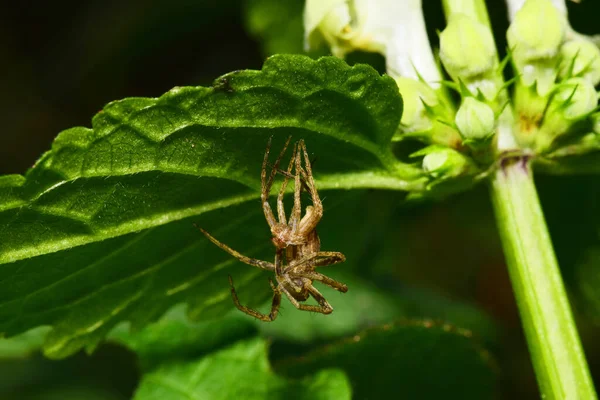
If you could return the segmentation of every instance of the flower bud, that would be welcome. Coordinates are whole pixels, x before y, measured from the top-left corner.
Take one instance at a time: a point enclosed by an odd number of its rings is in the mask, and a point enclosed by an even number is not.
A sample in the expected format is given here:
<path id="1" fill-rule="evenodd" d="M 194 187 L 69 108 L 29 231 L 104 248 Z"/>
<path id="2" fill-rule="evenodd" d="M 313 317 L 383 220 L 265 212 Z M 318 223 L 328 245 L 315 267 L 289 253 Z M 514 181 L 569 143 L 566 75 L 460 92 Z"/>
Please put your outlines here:
<path id="1" fill-rule="evenodd" d="M 403 99 L 404 105 L 401 121 L 404 132 L 419 131 L 425 131 L 431 128 L 432 124 L 432 119 L 427 115 L 427 111 L 425 104 L 430 107 L 438 105 L 438 99 L 435 91 L 423 82 L 408 78 L 400 77 L 396 81 Z"/>
<path id="2" fill-rule="evenodd" d="M 549 0 L 527 0 L 523 6 L 517 13 L 507 32 L 507 38 L 514 62 L 518 71 L 521 75 L 520 80 L 527 88 L 537 82 L 537 91 L 540 96 L 545 96 L 550 90 L 556 78 L 555 64 L 559 49 L 565 37 L 566 25 L 565 19 Z"/>
<path id="3" fill-rule="evenodd" d="M 571 78 L 561 83 L 553 97 L 546 114 L 559 113 L 565 118 L 569 120 L 573 120 L 585 117 L 596 108 L 598 100 L 597 94 L 592 83 L 582 78 Z"/>
<path id="4" fill-rule="evenodd" d="M 553 149 L 557 138 L 569 134 L 576 133 L 571 131 L 579 126 L 578 122 L 589 116 L 596 108 L 598 100 L 596 92 L 593 85 L 587 80 L 582 78 L 571 78 L 559 84 L 546 111 L 543 123 L 536 137 L 536 145 L 539 152 L 544 152 Z"/>
<path id="5" fill-rule="evenodd" d="M 479 144 L 488 141 L 494 133 L 495 121 L 494 113 L 490 106 L 483 102 L 479 101 L 472 97 L 465 97 L 455 117 L 455 123 L 461 135 L 464 139 L 466 144 Z"/>
<path id="6" fill-rule="evenodd" d="M 494 100 L 502 85 L 502 79 L 500 75 L 493 36 L 490 30 L 484 25 L 464 14 L 456 13 L 451 15 L 448 25 L 440 35 L 440 58 L 445 68 L 454 81 L 462 81 L 472 93 L 480 92 L 489 100 Z"/>
<path id="7" fill-rule="evenodd" d="M 462 141 L 460 136 L 456 130 L 451 126 L 451 122 L 454 116 L 454 111 L 427 83 L 404 77 L 396 78 L 404 103 L 404 107 L 400 126 L 396 138 L 398 140 L 409 137 L 415 138 L 425 143 L 440 144 L 447 146 L 454 146 L 459 145 Z"/>
<path id="8" fill-rule="evenodd" d="M 558 10 L 555 8 L 550 0 L 527 0 L 520 10 L 517 13 L 507 32 L 507 38 L 510 46 L 514 51 L 513 55 L 528 61 L 555 56 L 564 39 L 565 33 L 565 28 L 564 21 Z"/>
<path id="9" fill-rule="evenodd" d="M 483 74 L 495 68 L 496 52 L 494 42 L 491 32 L 487 27 L 468 16 L 460 13 L 455 13 L 450 16 L 449 22 L 445 29 L 440 33 L 440 58 L 450 76 L 455 80 L 460 79 L 464 81 L 474 76 Z"/>
<path id="10" fill-rule="evenodd" d="M 593 43 L 584 39 L 576 39 L 565 43 L 561 46 L 560 51 L 561 60 L 559 68 L 559 77 L 563 79 L 574 77 L 582 77 L 588 80 L 594 85 L 600 84 L 600 49 Z"/>
<path id="11" fill-rule="evenodd" d="M 459 176 L 470 170 L 473 165 L 469 158 L 456 150 L 450 148 L 437 145 L 430 146 L 415 153 L 411 156 L 419 156 L 424 155 L 422 163 L 423 168 L 431 177 L 444 179 Z"/>

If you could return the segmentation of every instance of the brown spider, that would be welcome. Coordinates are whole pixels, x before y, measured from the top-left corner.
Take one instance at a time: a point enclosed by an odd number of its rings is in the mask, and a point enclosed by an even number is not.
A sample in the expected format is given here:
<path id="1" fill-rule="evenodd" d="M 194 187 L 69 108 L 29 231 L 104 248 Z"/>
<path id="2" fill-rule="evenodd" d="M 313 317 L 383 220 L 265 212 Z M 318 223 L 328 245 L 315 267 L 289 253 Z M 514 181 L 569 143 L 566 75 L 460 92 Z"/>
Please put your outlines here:
<path id="1" fill-rule="evenodd" d="M 315 229 L 323 214 L 323 209 L 312 174 L 312 170 L 305 144 L 303 139 L 296 143 L 287 171 L 281 171 L 278 167 L 291 139 L 289 136 L 275 163 L 267 180 L 266 172 L 272 137 L 269 139 L 265 153 L 261 173 L 261 198 L 264 214 L 273 236 L 272 240 L 276 248 L 286 248 L 291 245 L 302 245 L 312 240 L 311 233 L 316 236 Z M 275 176 L 279 172 L 285 176 L 277 200 L 277 206 L 278 220 L 276 220 L 268 200 Z M 291 177 L 295 178 L 294 205 L 288 222 L 287 223 L 283 202 L 283 198 L 288 181 Z M 305 188 L 309 192 L 313 205 L 306 207 L 306 214 L 301 218 L 301 188 Z M 304 155 L 305 169 L 301 165 L 301 151 Z M 293 176 L 291 172 L 294 165 L 297 173 Z"/>
<path id="2" fill-rule="evenodd" d="M 320 251 L 320 241 L 315 228 L 322 215 L 322 206 L 314 182 L 306 148 L 303 139 L 296 143 L 287 171 L 277 169 L 290 141 L 289 137 L 274 165 L 267 181 L 266 176 L 267 163 L 271 140 L 269 140 L 261 172 L 262 188 L 261 199 L 265 216 L 273 234 L 273 242 L 276 249 L 274 263 L 250 258 L 243 255 L 217 240 L 202 228 L 198 227 L 205 236 L 216 245 L 246 264 L 274 272 L 277 285 L 269 278 L 269 283 L 274 293 L 272 301 L 271 312 L 267 315 L 242 305 L 239 300 L 230 275 L 229 279 L 232 297 L 237 308 L 243 312 L 263 321 L 272 321 L 278 316 L 282 292 L 297 309 L 328 314 L 334 310 L 324 297 L 313 285 L 313 281 L 318 281 L 344 293 L 348 290 L 347 286 L 316 271 L 317 267 L 337 264 L 345 261 L 345 257 L 342 253 Z M 277 200 L 277 206 L 279 221 L 275 220 L 268 201 L 270 191 L 277 171 L 285 176 Z M 288 181 L 292 176 L 295 180 L 294 195 L 294 205 L 287 223 L 283 202 L 283 198 Z M 305 216 L 301 217 L 300 193 L 304 187 L 312 197 L 313 206 L 307 206 Z M 299 303 L 307 300 L 310 296 L 314 297 L 319 306 Z M 302 156 L 303 152 L 306 170 L 301 166 Z M 290 173 L 295 166 L 295 175 Z"/>

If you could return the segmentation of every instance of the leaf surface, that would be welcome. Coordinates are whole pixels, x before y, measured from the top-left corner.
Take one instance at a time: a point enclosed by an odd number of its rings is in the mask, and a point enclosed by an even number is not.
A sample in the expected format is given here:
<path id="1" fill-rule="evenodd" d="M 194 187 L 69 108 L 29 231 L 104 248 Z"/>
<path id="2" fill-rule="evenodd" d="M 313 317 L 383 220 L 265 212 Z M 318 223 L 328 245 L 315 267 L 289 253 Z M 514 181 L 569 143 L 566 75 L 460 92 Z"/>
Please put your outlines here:
<path id="1" fill-rule="evenodd" d="M 178 305 L 164 315 L 160 320 L 150 324 L 137 331 L 132 331 L 124 324 L 114 329 L 110 334 L 108 338 L 124 345 L 136 353 L 144 370 L 150 370 L 153 366 L 173 360 L 195 358 L 231 344 L 236 341 L 255 335 L 256 329 L 251 321 L 234 311 L 220 319 L 201 322 L 193 322 L 188 319 L 183 305 Z"/>
<path id="2" fill-rule="evenodd" d="M 313 399 L 351 399 L 351 391 L 346 376 L 339 370 L 324 370 L 311 377 L 298 381 L 290 381 L 276 375 L 271 371 L 267 357 L 267 343 L 262 339 L 255 339 L 238 342 L 227 348 L 193 361 L 179 362 L 163 365 L 143 376 L 133 400 L 148 400 L 233 399 Z"/>
<path id="3" fill-rule="evenodd" d="M 278 319 L 268 324 L 256 322 L 257 327 L 263 335 L 288 342 L 306 344 L 327 340 L 332 340 L 351 335 L 367 328 L 395 322 L 399 320 L 427 318 L 461 327 L 465 332 L 488 344 L 497 344 L 497 326 L 488 315 L 474 306 L 445 298 L 423 290 L 405 288 L 395 293 L 387 292 L 373 284 L 341 270 L 328 270 L 327 275 L 346 284 L 350 291 L 344 295 L 327 286 L 320 286 L 319 290 L 334 308 L 334 312 L 328 315 L 294 312 L 292 305 L 283 303 Z M 265 304 L 262 309 L 267 310 L 269 305 Z"/>
<path id="4" fill-rule="evenodd" d="M 227 274 L 236 276 L 236 285 L 247 293 L 244 302 L 254 306 L 269 295 L 265 276 L 230 257 L 207 241 L 191 225 L 196 222 L 235 249 L 251 256 L 272 258 L 268 229 L 259 206 L 260 170 L 267 139 L 273 135 L 273 153 L 277 153 L 288 136 L 305 139 L 310 152 L 318 158 L 314 173 L 322 196 L 330 189 L 380 188 L 402 190 L 423 186 L 419 170 L 396 160 L 389 145 L 402 113 L 402 102 L 394 81 L 363 65 L 351 67 L 336 58 L 311 59 L 303 56 L 276 56 L 268 59 L 261 71 L 237 71 L 216 80 L 212 88 L 197 87 L 175 88 L 158 99 L 131 98 L 109 104 L 93 119 L 92 128 L 73 128 L 60 133 L 49 150 L 25 176 L 0 176 L 0 331 L 10 336 L 40 325 L 53 325 L 45 346 L 47 356 L 63 357 L 85 347 L 92 349 L 117 322 L 129 319 L 136 328 L 156 319 L 174 304 L 187 301 L 192 318 L 213 318 L 232 308 L 227 285 Z"/>
<path id="5" fill-rule="evenodd" d="M 320 368 L 339 368 L 347 373 L 352 383 L 354 398 L 385 398 L 430 399 L 449 398 L 472 399 L 495 399 L 496 383 L 496 366 L 489 353 L 470 337 L 467 332 L 447 324 L 438 324 L 426 321 L 410 321 L 371 329 L 339 342 L 313 350 L 308 354 L 299 358 L 289 359 L 276 365 L 276 369 L 289 376 L 298 377 Z"/>

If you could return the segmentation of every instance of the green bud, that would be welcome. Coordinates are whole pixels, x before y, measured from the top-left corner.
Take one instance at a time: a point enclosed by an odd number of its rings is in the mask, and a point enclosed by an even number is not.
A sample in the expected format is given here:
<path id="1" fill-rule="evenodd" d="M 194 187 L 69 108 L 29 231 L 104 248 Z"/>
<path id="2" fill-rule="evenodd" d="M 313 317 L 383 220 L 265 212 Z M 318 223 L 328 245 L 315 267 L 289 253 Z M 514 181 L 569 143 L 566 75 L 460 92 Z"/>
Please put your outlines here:
<path id="1" fill-rule="evenodd" d="M 451 15 L 448 25 L 440 35 L 440 58 L 445 68 L 454 81 L 462 81 L 472 93 L 481 92 L 489 101 L 494 100 L 502 86 L 502 79 L 500 75 L 493 36 L 489 28 L 467 15 L 456 13 Z"/>
<path id="2" fill-rule="evenodd" d="M 491 138 L 494 133 L 495 121 L 495 117 L 492 108 L 485 103 L 477 100 L 472 97 L 465 97 L 455 117 L 455 123 L 459 131 L 464 139 L 466 144 L 474 144 L 486 142 Z"/>
<path id="3" fill-rule="evenodd" d="M 520 80 L 527 88 L 537 82 L 537 91 L 540 96 L 545 96 L 551 89 L 556 77 L 555 63 L 560 47 L 564 40 L 566 29 L 566 23 L 565 19 L 549 0 L 527 0 L 523 6 L 517 13 L 507 32 L 507 37 L 513 60 L 518 71 L 521 75 Z"/>
<path id="4" fill-rule="evenodd" d="M 454 111 L 427 83 L 404 77 L 395 79 L 398 85 L 403 99 L 404 105 L 400 126 L 395 140 L 401 140 L 408 137 L 415 138 L 426 143 L 432 143 L 455 147 L 462 143 L 462 139 L 456 130 L 451 125 L 454 115 Z"/>
<path id="5" fill-rule="evenodd" d="M 542 126 L 541 126 L 536 138 L 536 144 L 539 152 L 544 152 L 553 149 L 557 138 L 562 136 L 575 134 L 581 124 L 579 122 L 583 120 L 591 114 L 597 107 L 598 98 L 594 86 L 588 80 L 581 78 L 571 78 L 558 85 L 547 108 Z"/>
<path id="6" fill-rule="evenodd" d="M 563 44 L 560 49 L 561 62 L 559 68 L 559 77 L 563 79 L 574 77 L 582 77 L 588 80 L 594 85 L 600 84 L 600 50 L 593 42 L 583 39 L 569 41 Z"/>
<path id="7" fill-rule="evenodd" d="M 560 13 L 554 6 L 550 0 L 527 0 L 522 7 L 517 13 L 507 32 L 507 38 L 510 46 L 514 52 L 514 56 L 518 56 L 528 61 L 555 56 L 564 39 L 565 33 L 565 23 Z"/>
<path id="8" fill-rule="evenodd" d="M 493 36 L 488 28 L 467 15 L 456 13 L 451 15 L 447 27 L 440 33 L 440 58 L 450 76 L 455 80 L 460 79 L 464 81 L 474 76 L 481 75 L 492 70 L 496 67 L 496 51 Z"/>
<path id="9" fill-rule="evenodd" d="M 431 107 L 438 105 L 438 99 L 434 90 L 425 83 L 408 78 L 400 77 L 396 81 L 403 99 L 404 105 L 401 122 L 404 132 L 425 131 L 432 127 L 432 121 L 430 117 L 427 113 L 426 104 Z"/>
<path id="10" fill-rule="evenodd" d="M 423 169 L 432 177 L 436 179 L 440 178 L 443 179 L 455 177 L 463 174 L 471 170 L 473 165 L 471 160 L 466 156 L 455 150 L 444 146 L 434 145 L 425 148 L 411 155 L 413 157 L 425 155 L 422 162 Z"/>
<path id="11" fill-rule="evenodd" d="M 592 83 L 582 78 L 571 78 L 561 83 L 558 87 L 547 110 L 547 114 L 560 113 L 565 118 L 569 120 L 573 120 L 585 117 L 596 108 L 598 100 L 597 94 Z"/>

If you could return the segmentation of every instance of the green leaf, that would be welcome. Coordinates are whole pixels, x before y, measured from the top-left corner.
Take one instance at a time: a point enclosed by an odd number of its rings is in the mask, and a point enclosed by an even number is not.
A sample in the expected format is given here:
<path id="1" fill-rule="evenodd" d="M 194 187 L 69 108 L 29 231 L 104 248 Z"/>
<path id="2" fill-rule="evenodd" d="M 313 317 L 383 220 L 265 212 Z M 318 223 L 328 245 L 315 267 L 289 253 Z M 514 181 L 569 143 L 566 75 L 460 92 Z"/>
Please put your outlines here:
<path id="1" fill-rule="evenodd" d="M 447 324 L 438 324 L 426 321 L 410 321 L 369 330 L 342 341 L 314 350 L 308 354 L 296 359 L 289 359 L 276 366 L 276 370 L 290 376 L 297 377 L 321 368 L 339 368 L 345 370 L 352 382 L 354 398 L 386 398 L 429 399 L 449 398 L 466 399 L 490 399 L 495 397 L 497 369 L 489 353 L 477 344 L 466 332 Z"/>
<path id="2" fill-rule="evenodd" d="M 191 225 L 195 221 L 229 245 L 250 256 L 272 257 L 268 229 L 259 207 L 260 170 L 267 138 L 274 135 L 273 149 L 280 149 L 288 135 L 306 140 L 309 151 L 319 157 L 314 171 L 322 197 L 328 189 L 381 188 L 403 190 L 423 187 L 419 170 L 396 160 L 389 145 L 401 117 L 402 103 L 395 81 L 362 64 L 352 67 L 335 58 L 312 59 L 302 56 L 276 56 L 268 59 L 261 71 L 239 71 L 217 79 L 213 88 L 176 88 L 157 99 L 133 98 L 111 103 L 93 119 L 92 128 L 72 128 L 61 133 L 48 151 L 24 177 L 10 176 L 0 178 L 0 332 L 13 335 L 40 325 L 54 325 L 45 345 L 46 355 L 60 358 L 85 347 L 90 351 L 119 321 L 130 320 L 135 329 L 157 318 L 174 304 L 187 301 L 192 318 L 218 317 L 232 307 L 227 286 L 227 274 L 235 276 L 238 289 L 246 291 L 243 302 L 253 306 L 265 299 L 266 276 L 238 262 L 207 241 Z"/>
<path id="3" fill-rule="evenodd" d="M 48 327 L 38 327 L 11 338 L 10 339 L 0 338 L 0 359 L 24 358 L 35 352 L 39 351 L 43 343 L 45 337 L 49 329 Z"/>
<path id="4" fill-rule="evenodd" d="M 268 59 L 262 71 L 241 71 L 219 78 L 213 88 L 176 88 L 158 99 L 132 98 L 109 104 L 93 119 L 93 129 L 75 128 L 62 132 L 55 141 L 52 148 L 24 178 L 16 176 L 3 177 L 0 183 L 2 203 L 0 254 L 0 262 L 9 262 L 125 234 L 257 198 L 262 155 L 269 136 L 274 135 L 282 139 L 288 135 L 306 138 L 311 151 L 321 155 L 317 176 L 322 182 L 320 188 L 342 188 L 369 187 L 408 189 L 419 185 L 411 182 L 420 174 L 419 170 L 398 162 L 390 150 L 390 141 L 399 121 L 403 104 L 392 78 L 379 76 L 372 68 L 363 65 L 348 67 L 343 61 L 333 58 L 323 58 L 317 61 L 301 56 L 278 56 Z M 281 147 L 281 139 L 273 145 Z"/>
<path id="5" fill-rule="evenodd" d="M 407 316 L 401 299 L 384 293 L 373 285 L 356 278 L 349 274 L 339 273 L 339 271 L 329 270 L 327 275 L 346 284 L 350 288 L 348 293 L 342 294 L 329 287 L 321 286 L 319 290 L 334 308 L 334 312 L 329 315 L 310 313 L 297 313 L 293 311 L 293 305 L 283 304 L 278 319 L 269 324 L 259 323 L 257 325 L 261 332 L 270 337 L 282 338 L 290 341 L 306 343 L 317 340 L 336 338 L 352 334 L 363 328 L 392 321 Z M 265 305 L 265 309 L 269 307 Z"/>
<path id="6" fill-rule="evenodd" d="M 329 270 L 327 275 L 339 281 L 346 283 L 350 290 L 347 294 L 342 294 L 329 287 L 323 286 L 318 288 L 334 308 L 334 312 L 329 315 L 302 313 L 296 313 L 291 305 L 283 304 L 278 319 L 268 324 L 256 322 L 258 328 L 264 335 L 287 341 L 307 344 L 316 341 L 336 339 L 353 334 L 363 329 L 396 321 L 402 319 L 419 319 L 426 318 L 459 326 L 487 344 L 497 344 L 497 326 L 488 315 L 471 305 L 447 299 L 442 296 L 422 290 L 405 288 L 395 293 L 389 293 L 374 285 L 342 270 Z M 263 309 L 267 310 L 269 306 L 264 304 Z"/>
<path id="7" fill-rule="evenodd" d="M 256 333 L 253 323 L 245 318 L 236 311 L 227 315 L 221 319 L 195 323 L 188 319 L 185 312 L 185 307 L 178 305 L 168 312 L 158 321 L 149 325 L 138 331 L 133 332 L 124 324 L 114 329 L 109 335 L 109 339 L 125 345 L 137 354 L 144 369 L 148 371 L 152 366 L 169 360 L 196 357 Z"/>
<path id="8" fill-rule="evenodd" d="M 261 40 L 264 54 L 271 55 L 280 53 L 299 54 L 304 52 L 303 21 L 303 16 L 304 0 L 289 0 L 285 1 L 273 0 L 246 0 L 246 22 L 247 28 L 252 35 Z"/>
<path id="9" fill-rule="evenodd" d="M 347 379 L 343 373 L 337 370 L 324 370 L 311 377 L 298 381 L 290 381 L 276 375 L 271 371 L 267 357 L 267 343 L 262 339 L 258 338 L 239 342 L 229 347 L 194 361 L 166 364 L 143 376 L 133 400 L 224 399 L 324 399 L 351 399 L 351 391 Z"/>

